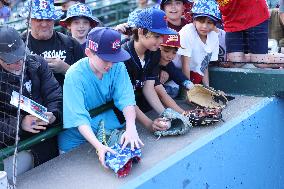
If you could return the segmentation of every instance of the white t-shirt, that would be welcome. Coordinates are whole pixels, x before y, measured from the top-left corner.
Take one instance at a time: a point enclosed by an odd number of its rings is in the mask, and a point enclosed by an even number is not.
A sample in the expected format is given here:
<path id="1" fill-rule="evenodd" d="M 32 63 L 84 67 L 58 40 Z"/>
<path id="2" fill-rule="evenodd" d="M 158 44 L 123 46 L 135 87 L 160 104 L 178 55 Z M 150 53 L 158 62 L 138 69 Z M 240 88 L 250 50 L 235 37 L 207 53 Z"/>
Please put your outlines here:
<path id="1" fill-rule="evenodd" d="M 221 61 L 225 61 L 227 60 L 226 51 L 225 37 L 226 33 L 224 30 L 218 28 L 219 34 L 218 32 L 219 42 L 219 51 L 218 60 Z"/>
<path id="2" fill-rule="evenodd" d="M 206 69 L 207 68 L 210 61 L 217 61 L 218 59 L 219 47 L 219 41 L 218 34 L 214 31 L 212 31 L 208 33 L 206 43 L 203 43 L 200 38 L 195 27 L 192 23 L 186 25 L 179 31 L 181 42 L 181 47 L 184 47 L 179 49 L 177 53 L 180 55 L 186 56 L 191 58 L 190 61 L 190 71 L 193 71 L 198 73 L 203 76 Z M 174 60 L 179 62 L 175 62 L 175 63 L 177 67 L 181 67 L 180 57 L 178 57 Z"/>

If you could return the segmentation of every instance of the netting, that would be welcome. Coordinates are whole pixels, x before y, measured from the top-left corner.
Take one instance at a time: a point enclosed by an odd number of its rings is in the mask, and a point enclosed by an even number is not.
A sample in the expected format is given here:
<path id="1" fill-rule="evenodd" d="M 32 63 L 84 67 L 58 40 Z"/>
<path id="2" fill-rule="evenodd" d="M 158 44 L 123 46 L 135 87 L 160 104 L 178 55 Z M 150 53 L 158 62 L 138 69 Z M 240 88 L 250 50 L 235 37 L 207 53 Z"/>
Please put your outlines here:
<path id="1" fill-rule="evenodd" d="M 14 106 L 10 104 L 11 95 L 13 90 L 19 92 L 20 86 L 20 76 L 18 76 L 8 72 L 2 68 L 0 68 L 0 147 L 1 149 L 11 145 L 14 145 L 16 137 L 17 115 L 17 107 Z"/>
<path id="2" fill-rule="evenodd" d="M 13 160 L 13 166 L 12 185 L 8 184 L 6 188 L 16 188 L 17 176 L 17 165 L 18 143 L 20 139 L 19 136 L 19 129 L 20 125 L 21 115 L 20 104 L 16 108 L 14 105 L 10 104 L 11 98 L 13 91 L 19 92 L 19 99 L 23 92 L 23 83 L 25 76 L 25 64 L 27 56 L 26 52 L 22 61 L 20 72 L 16 67 L 11 67 L 13 71 L 7 71 L 7 68 L 3 69 L 0 65 L 0 149 L 4 148 L 8 146 L 15 145 Z M 29 28 L 31 10 L 31 6 L 29 6 L 28 27 Z M 25 50 L 28 51 L 27 44 L 26 42 Z M 30 33 L 28 29 L 27 34 Z M 3 159 L 3 154 L 0 154 L 2 157 Z"/>
<path id="3" fill-rule="evenodd" d="M 22 82 L 21 81 L 22 76 L 20 75 L 16 75 L 7 71 L 1 67 L 0 68 L 0 148 L 2 149 L 8 146 L 16 145 L 18 138 L 19 140 L 17 128 L 19 124 L 18 123 L 20 116 L 21 116 L 18 111 L 18 107 L 16 107 L 10 104 L 12 93 L 14 91 L 21 93 L 20 88 Z M 16 177 L 13 176 L 13 188 L 15 188 L 16 184 Z M 16 163 L 16 159 L 13 162 L 13 171 L 17 167 Z M 17 152 L 17 150 L 15 150 L 14 157 L 16 158 Z M 16 175 L 16 171 L 15 171 L 13 175 Z M 2 157 L 3 155 L 4 154 L 0 154 Z M 24 72 L 21 73 L 24 74 Z"/>

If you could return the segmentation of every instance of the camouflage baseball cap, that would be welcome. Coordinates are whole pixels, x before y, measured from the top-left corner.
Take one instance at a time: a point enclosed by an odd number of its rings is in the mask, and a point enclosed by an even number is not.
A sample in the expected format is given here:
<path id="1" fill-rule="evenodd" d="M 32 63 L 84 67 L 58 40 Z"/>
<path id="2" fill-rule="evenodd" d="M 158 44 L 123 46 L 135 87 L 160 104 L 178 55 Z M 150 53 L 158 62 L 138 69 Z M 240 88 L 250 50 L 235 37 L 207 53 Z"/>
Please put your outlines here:
<path id="1" fill-rule="evenodd" d="M 40 19 L 48 19 L 55 20 L 59 18 L 63 15 L 63 12 L 58 10 L 55 10 L 54 1 L 52 0 L 33 0 L 32 3 L 32 11 L 31 18 Z"/>
<path id="2" fill-rule="evenodd" d="M 217 4 L 215 0 L 197 0 L 195 2 L 191 11 L 192 11 L 193 15 L 194 18 L 198 17 L 205 16 L 211 19 L 216 22 L 221 20 L 221 15 L 218 4 Z"/>
<path id="3" fill-rule="evenodd" d="M 91 10 L 87 5 L 80 3 L 70 6 L 69 9 L 67 11 L 67 17 L 64 19 L 60 21 L 60 25 L 64 27 L 67 27 L 67 24 L 72 18 L 77 17 L 84 17 L 91 21 L 92 28 L 98 25 L 99 21 L 96 17 L 92 15 L 92 11 Z"/>

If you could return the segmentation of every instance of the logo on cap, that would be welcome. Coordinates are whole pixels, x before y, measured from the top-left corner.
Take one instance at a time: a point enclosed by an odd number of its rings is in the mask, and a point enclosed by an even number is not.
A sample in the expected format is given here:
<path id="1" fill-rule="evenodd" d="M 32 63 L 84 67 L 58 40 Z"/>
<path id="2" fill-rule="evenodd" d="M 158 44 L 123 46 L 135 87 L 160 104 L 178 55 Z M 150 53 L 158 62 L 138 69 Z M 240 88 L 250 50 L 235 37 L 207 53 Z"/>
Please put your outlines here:
<path id="1" fill-rule="evenodd" d="M 40 0 L 39 7 L 41 9 L 46 9 L 48 5 L 48 2 L 45 0 Z"/>
<path id="2" fill-rule="evenodd" d="M 87 10 L 85 6 L 83 5 L 81 5 L 79 6 L 80 12 L 86 12 Z"/>
<path id="3" fill-rule="evenodd" d="M 166 43 L 173 42 L 178 42 L 179 40 L 179 39 L 178 35 L 169 35 L 168 39 L 167 39 Z"/>
<path id="4" fill-rule="evenodd" d="M 117 39 L 117 40 L 112 43 L 112 49 L 115 50 L 119 49 L 120 47 L 120 40 Z"/>
<path id="5" fill-rule="evenodd" d="M 88 48 L 91 49 L 96 52 L 98 51 L 98 43 L 94 42 L 90 40 L 89 39 Z"/>

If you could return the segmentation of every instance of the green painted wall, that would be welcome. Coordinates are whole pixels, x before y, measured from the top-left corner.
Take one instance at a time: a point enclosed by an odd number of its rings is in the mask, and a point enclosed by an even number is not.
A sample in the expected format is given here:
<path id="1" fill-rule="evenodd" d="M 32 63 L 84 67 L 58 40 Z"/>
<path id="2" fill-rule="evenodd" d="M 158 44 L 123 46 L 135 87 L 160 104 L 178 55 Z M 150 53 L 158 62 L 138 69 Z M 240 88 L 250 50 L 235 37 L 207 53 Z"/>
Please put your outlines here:
<path id="1" fill-rule="evenodd" d="M 224 68 L 214 67 L 210 69 L 210 84 L 213 88 L 218 89 L 230 94 L 238 94 L 252 96 L 277 96 L 284 97 L 284 69 L 255 69 L 233 68 Z"/>

